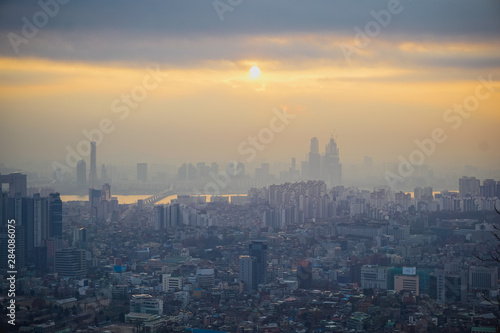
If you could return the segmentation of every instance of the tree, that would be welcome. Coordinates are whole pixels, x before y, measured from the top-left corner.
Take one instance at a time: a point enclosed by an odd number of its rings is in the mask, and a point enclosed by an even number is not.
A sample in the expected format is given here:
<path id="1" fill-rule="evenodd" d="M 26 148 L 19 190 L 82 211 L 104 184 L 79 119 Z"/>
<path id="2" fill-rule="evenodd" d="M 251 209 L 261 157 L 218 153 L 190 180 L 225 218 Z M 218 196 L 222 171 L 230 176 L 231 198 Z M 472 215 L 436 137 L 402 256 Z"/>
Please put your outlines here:
<path id="1" fill-rule="evenodd" d="M 500 263 L 500 227 L 492 223 L 493 230 L 489 232 L 494 236 L 496 244 L 493 249 L 489 251 L 486 255 L 476 255 L 476 258 L 485 263 L 491 263 L 493 262 Z M 496 300 L 490 298 L 488 294 L 487 296 L 485 291 L 482 294 L 483 299 L 490 303 L 497 306 L 497 311 L 496 315 L 497 319 L 500 319 L 500 294 L 496 296 Z M 484 231 L 484 227 L 480 229 Z M 500 213 L 500 212 L 496 212 L 500 214 Z"/>
<path id="2" fill-rule="evenodd" d="M 494 224 L 492 224 L 493 230 L 489 232 L 494 236 L 496 245 L 488 253 L 484 254 L 476 254 L 475 257 L 482 262 L 495 262 L 500 263 L 500 227 Z M 481 225 L 481 231 L 485 232 L 484 231 L 485 229 L 484 225 Z"/>

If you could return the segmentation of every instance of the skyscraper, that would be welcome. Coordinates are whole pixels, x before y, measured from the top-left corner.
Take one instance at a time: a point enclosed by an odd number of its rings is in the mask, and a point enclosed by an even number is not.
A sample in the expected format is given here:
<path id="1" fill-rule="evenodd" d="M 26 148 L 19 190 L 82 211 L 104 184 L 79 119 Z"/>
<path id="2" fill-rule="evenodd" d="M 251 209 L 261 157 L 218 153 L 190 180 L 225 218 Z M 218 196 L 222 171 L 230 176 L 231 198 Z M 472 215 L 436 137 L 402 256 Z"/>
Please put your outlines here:
<path id="1" fill-rule="evenodd" d="M 9 183 L 9 197 L 13 198 L 17 194 L 24 198 L 27 194 L 27 179 L 25 174 L 17 173 L 12 173 L 8 175 L 0 175 L 0 185 L 4 183 Z"/>
<path id="2" fill-rule="evenodd" d="M 62 201 L 59 193 L 51 193 L 49 196 L 49 236 L 55 238 L 62 239 Z"/>
<path id="3" fill-rule="evenodd" d="M 77 162 L 77 184 L 78 188 L 85 188 L 86 186 L 87 181 L 86 174 L 86 163 L 83 159 Z"/>
<path id="4" fill-rule="evenodd" d="M 310 145 L 309 160 L 308 167 L 309 179 L 312 180 L 319 180 L 320 176 L 321 160 L 319 152 L 319 145 L 318 141 L 316 137 L 312 137 Z"/>
<path id="5" fill-rule="evenodd" d="M 42 197 L 38 194 L 33 195 L 33 209 L 34 213 L 33 234 L 33 247 L 40 247 L 44 245 L 44 241 L 49 237 L 49 225 L 50 221 L 49 208 L 49 201 L 46 197 Z"/>
<path id="6" fill-rule="evenodd" d="M 267 283 L 267 245 L 265 241 L 260 240 L 253 241 L 249 246 L 250 250 L 250 257 L 254 258 L 252 272 L 252 276 L 253 290 L 257 290 L 258 285 Z"/>
<path id="7" fill-rule="evenodd" d="M 326 146 L 325 151 L 325 155 L 323 159 L 322 175 L 322 179 L 325 180 L 328 185 L 333 186 L 337 186 L 341 185 L 342 181 L 342 167 L 340 163 L 339 156 L 339 149 L 333 137 L 331 137 L 329 142 Z"/>
<path id="8" fill-rule="evenodd" d="M 95 222 L 98 218 L 99 208 L 100 208 L 101 194 L 101 190 L 93 189 L 95 188 L 90 188 L 89 191 L 89 206 L 90 210 L 89 214 L 91 221 Z"/>
<path id="9" fill-rule="evenodd" d="M 147 182 L 147 163 L 137 163 L 137 179 L 138 181 Z"/>
<path id="10" fill-rule="evenodd" d="M 239 280 L 244 283 L 245 291 L 250 292 L 254 290 L 253 270 L 255 259 L 247 255 L 243 255 L 239 257 Z"/>
<path id="11" fill-rule="evenodd" d="M 97 186 L 97 180 L 96 151 L 96 142 L 92 140 L 91 145 L 91 154 L 89 180 L 89 187 L 93 187 Z"/>

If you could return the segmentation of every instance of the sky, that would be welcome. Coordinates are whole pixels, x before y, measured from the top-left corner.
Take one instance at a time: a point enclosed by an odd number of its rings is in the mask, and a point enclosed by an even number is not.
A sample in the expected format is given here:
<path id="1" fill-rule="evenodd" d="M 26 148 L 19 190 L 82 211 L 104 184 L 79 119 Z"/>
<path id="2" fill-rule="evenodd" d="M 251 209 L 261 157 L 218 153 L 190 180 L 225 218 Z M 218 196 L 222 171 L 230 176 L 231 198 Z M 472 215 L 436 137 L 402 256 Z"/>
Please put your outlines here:
<path id="1" fill-rule="evenodd" d="M 306 158 L 311 137 L 318 137 L 321 153 L 332 135 L 337 139 L 342 163 L 360 163 L 364 156 L 371 156 L 376 163 L 399 163 L 401 158 L 431 165 L 475 165 L 487 168 L 498 168 L 500 135 L 500 2 L 495 0 L 332 1 L 196 0 L 95 1 L 42 0 L 38 1 L 1 1 L 0 6 L 0 163 L 16 169 L 36 164 L 49 169 L 56 163 L 70 167 L 80 158 L 88 160 L 88 137 L 98 140 L 99 163 L 132 164 L 139 162 L 177 164 L 183 162 L 238 160 L 250 164 Z M 261 75 L 253 79 L 248 72 L 252 66 L 260 67 Z"/>

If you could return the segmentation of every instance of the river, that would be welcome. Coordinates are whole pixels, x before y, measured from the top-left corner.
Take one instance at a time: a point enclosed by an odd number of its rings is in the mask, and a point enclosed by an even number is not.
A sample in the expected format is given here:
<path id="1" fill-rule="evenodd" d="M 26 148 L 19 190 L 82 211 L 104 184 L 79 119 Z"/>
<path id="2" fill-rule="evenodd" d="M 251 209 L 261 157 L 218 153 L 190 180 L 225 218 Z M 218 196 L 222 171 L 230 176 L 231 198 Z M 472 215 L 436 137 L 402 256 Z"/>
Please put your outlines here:
<path id="1" fill-rule="evenodd" d="M 138 200 L 142 200 L 147 198 L 152 195 L 114 195 L 118 200 L 119 204 L 135 204 Z M 63 202 L 74 201 L 88 201 L 88 195 L 61 195 L 61 199 Z M 171 195 L 156 203 L 157 204 L 169 204 L 172 200 L 177 199 L 177 195 Z M 238 194 L 225 194 L 227 195 L 221 195 L 225 197 L 238 196 Z M 210 202 L 212 195 L 205 195 L 207 202 Z M 241 196 L 246 196 L 246 194 L 239 194 Z"/>

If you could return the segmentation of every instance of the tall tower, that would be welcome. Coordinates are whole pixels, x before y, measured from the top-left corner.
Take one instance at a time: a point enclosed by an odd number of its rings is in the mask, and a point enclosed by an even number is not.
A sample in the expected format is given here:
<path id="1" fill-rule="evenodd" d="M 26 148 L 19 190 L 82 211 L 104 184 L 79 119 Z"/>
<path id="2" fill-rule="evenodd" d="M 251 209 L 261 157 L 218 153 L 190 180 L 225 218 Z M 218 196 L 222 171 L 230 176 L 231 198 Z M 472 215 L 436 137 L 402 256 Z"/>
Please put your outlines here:
<path id="1" fill-rule="evenodd" d="M 329 142 L 326 146 L 325 151 L 325 155 L 323 160 L 322 177 L 330 186 L 336 186 L 341 185 L 342 181 L 342 167 L 340 163 L 339 156 L 339 149 L 333 137 L 331 137 Z"/>
<path id="2" fill-rule="evenodd" d="M 85 187 L 87 182 L 86 173 L 86 164 L 84 160 L 83 159 L 77 162 L 77 187 L 79 188 L 83 188 Z"/>
<path id="3" fill-rule="evenodd" d="M 96 142 L 92 140 L 91 145 L 91 154 L 89 180 L 89 185 L 92 189 L 93 188 L 97 186 L 97 177 L 96 156 Z"/>
<path id="4" fill-rule="evenodd" d="M 310 145 L 309 160 L 308 168 L 309 174 L 309 179 L 312 180 L 319 180 L 320 178 L 320 162 L 319 145 L 318 141 L 316 137 L 312 137 Z"/>

